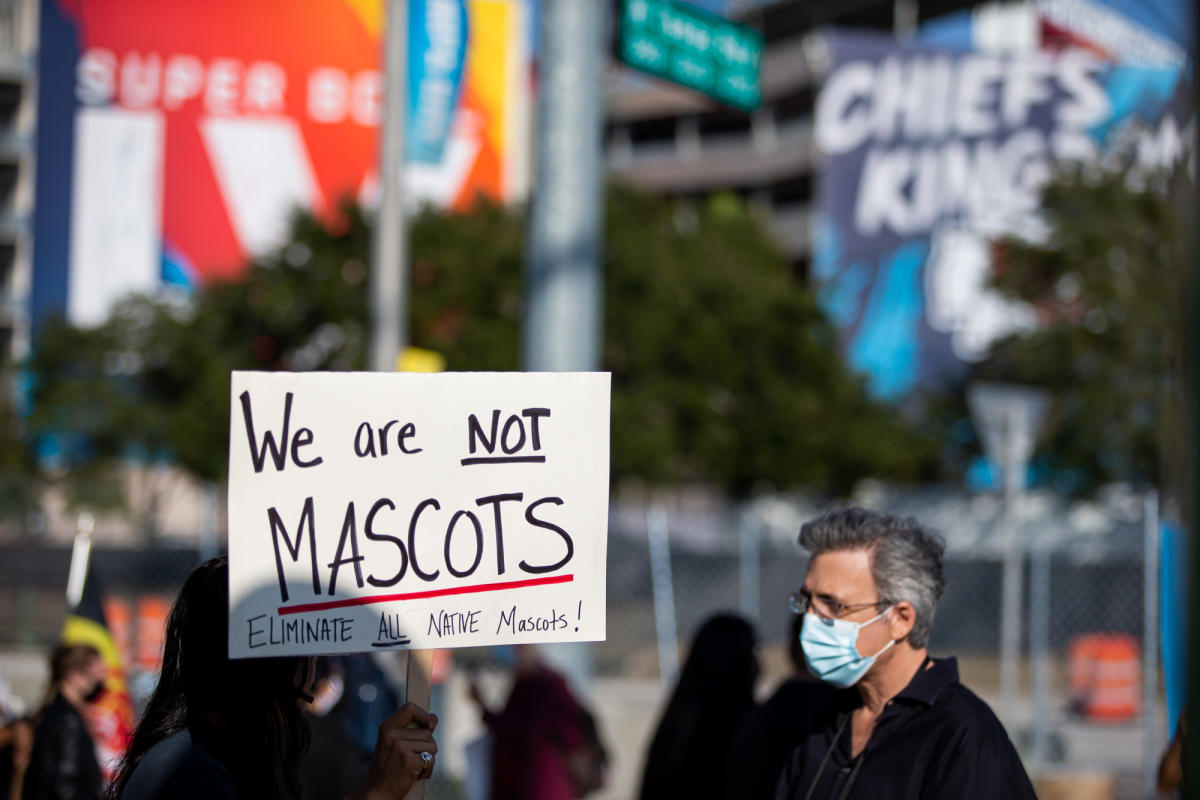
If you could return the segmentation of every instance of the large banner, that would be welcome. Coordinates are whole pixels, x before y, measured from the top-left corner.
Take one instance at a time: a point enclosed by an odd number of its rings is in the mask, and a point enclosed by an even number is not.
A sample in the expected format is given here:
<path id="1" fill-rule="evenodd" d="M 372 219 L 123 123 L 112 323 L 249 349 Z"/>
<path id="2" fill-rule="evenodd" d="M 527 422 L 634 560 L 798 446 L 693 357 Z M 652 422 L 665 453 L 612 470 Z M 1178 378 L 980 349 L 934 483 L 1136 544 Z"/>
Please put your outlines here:
<path id="1" fill-rule="evenodd" d="M 816 105 L 815 134 L 821 162 L 813 273 L 820 285 L 820 301 L 837 326 L 848 361 L 867 375 L 876 395 L 899 400 L 923 389 L 940 387 L 984 355 L 995 338 L 1036 325 L 1035 310 L 1007 300 L 987 288 L 990 238 L 1021 231 L 1036 235 L 1040 188 L 1058 164 L 1095 161 L 1119 148 L 1144 168 L 1173 164 L 1184 152 L 1190 103 L 1178 69 L 1135 67 L 1100 60 L 1084 52 L 1010 57 L 900 45 L 892 38 L 869 34 L 836 33 L 825 37 L 829 69 Z"/>
<path id="2" fill-rule="evenodd" d="M 38 164 L 34 253 L 33 317 L 60 310 L 82 325 L 102 321 L 113 301 L 130 291 L 150 291 L 165 282 L 191 285 L 241 274 L 248 257 L 282 243 L 293 209 L 303 206 L 335 222 L 337 206 L 345 197 L 371 203 L 377 198 L 385 0 L 42 0 L 39 64 Z M 409 0 L 409 112 L 407 134 L 409 198 L 443 207 L 466 208 L 480 195 L 499 200 L 515 200 L 525 192 L 530 69 L 525 0 Z"/>
<path id="3" fill-rule="evenodd" d="M 341 653 L 379 649 L 421 649 L 535 642 L 595 641 L 604 639 L 609 455 L 609 376 L 605 373 L 234 373 L 232 377 L 229 492 L 230 657 Z"/>

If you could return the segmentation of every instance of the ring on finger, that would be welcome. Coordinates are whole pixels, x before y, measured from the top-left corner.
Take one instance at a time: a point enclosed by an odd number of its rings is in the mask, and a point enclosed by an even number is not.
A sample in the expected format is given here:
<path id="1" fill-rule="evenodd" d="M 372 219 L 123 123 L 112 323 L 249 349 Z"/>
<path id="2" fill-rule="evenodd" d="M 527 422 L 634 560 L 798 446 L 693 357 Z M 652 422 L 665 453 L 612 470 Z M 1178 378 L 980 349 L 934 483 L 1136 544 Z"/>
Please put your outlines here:
<path id="1" fill-rule="evenodd" d="M 425 765 L 429 765 L 433 760 L 433 754 L 427 751 L 420 752 L 420 757 L 422 761 Z"/>

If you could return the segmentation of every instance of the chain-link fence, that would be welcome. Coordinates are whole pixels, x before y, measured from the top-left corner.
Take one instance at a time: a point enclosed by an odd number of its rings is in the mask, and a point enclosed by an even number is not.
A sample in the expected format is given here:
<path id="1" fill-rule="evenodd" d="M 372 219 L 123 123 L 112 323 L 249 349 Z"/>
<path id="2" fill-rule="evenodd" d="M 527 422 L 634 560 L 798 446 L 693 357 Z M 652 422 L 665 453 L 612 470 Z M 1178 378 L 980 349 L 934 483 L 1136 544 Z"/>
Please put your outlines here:
<path id="1" fill-rule="evenodd" d="M 153 688 L 160 668 L 164 625 L 169 606 L 191 569 L 210 554 L 194 548 L 95 548 L 90 556 L 89 580 L 96 582 L 108 626 L 123 663 L 127 665 L 131 692 L 136 699 L 144 699 Z M 68 609 L 65 591 L 71 559 L 71 547 L 34 544 L 0 545 L 0 672 L 20 707 L 16 711 L 29 711 L 29 698 L 39 697 L 45 688 L 45 657 L 60 638 Z"/>
<path id="2" fill-rule="evenodd" d="M 930 650 L 936 656 L 957 656 L 962 680 L 997 710 L 1032 771 L 1093 771 L 1116 784 L 1116 797 L 1146 797 L 1146 777 L 1165 741 L 1166 720 L 1159 697 L 1156 586 L 1157 523 L 1145 514 L 1139 497 L 1088 506 L 1035 498 L 1015 518 L 990 499 L 943 492 L 872 496 L 870 505 L 916 516 L 938 528 L 947 540 L 946 589 L 937 609 Z M 790 616 L 786 597 L 802 583 L 808 560 L 794 540 L 799 521 L 817 513 L 817 505 L 794 504 L 788 515 L 759 505 L 742 508 L 712 507 L 689 511 L 648 506 L 614 509 L 608 545 L 607 639 L 593 647 L 595 678 L 590 699 L 614 752 L 614 772 L 605 798 L 629 797 L 634 792 L 645 747 L 691 636 L 711 613 L 734 610 L 749 618 L 760 632 L 764 692 L 786 672 Z M 143 697 L 153 688 L 166 608 L 191 568 L 211 553 L 194 547 L 97 548 L 92 552 L 92 573 L 102 577 L 110 627 L 130 667 L 132 692 Z M 67 607 L 64 593 L 71 553 L 66 545 L 0 544 L 0 673 L 27 697 L 44 689 L 44 654 L 59 637 Z M 1000 630 L 1004 571 L 1003 533 L 1014 524 L 1023 543 L 1018 694 L 1013 702 L 1002 702 Z M 485 654 L 459 650 L 453 658 L 462 665 L 486 659 Z M 464 692 L 459 685 L 443 690 L 448 703 Z M 22 672 L 18 664 L 37 663 L 38 670 Z"/>
<path id="3" fill-rule="evenodd" d="M 1066 772 L 1113 785 L 1116 797 L 1149 797 L 1149 777 L 1166 738 L 1158 679 L 1156 566 L 1145 561 L 1157 552 L 1157 521 L 1144 515 L 1139 497 L 1124 496 L 1113 502 L 1085 505 L 1037 497 L 1016 517 L 999 504 L 948 494 L 941 497 L 896 496 L 884 500 L 898 512 L 937 520 L 947 541 L 946 590 L 938 606 L 930 648 L 933 656 L 957 656 L 962 680 L 996 709 L 1033 773 L 1064 781 Z M 733 610 L 749 618 L 758 628 L 767 683 L 785 671 L 790 617 L 786 597 L 802 583 L 808 559 L 795 542 L 795 531 L 773 532 L 745 508 L 697 525 L 689 514 L 676 521 L 664 510 L 649 508 L 642 525 L 638 513 L 615 514 L 608 554 L 608 638 L 596 648 L 596 674 L 615 681 L 659 680 L 685 657 L 687 641 L 710 614 Z M 1002 699 L 1000 638 L 1004 573 L 1003 535 L 1012 524 L 1022 545 L 1019 625 L 1021 636 L 1016 697 L 1007 703 Z M 655 543 L 655 525 L 665 528 L 666 547 Z M 1045 560 L 1034 559 L 1035 546 L 1044 546 Z M 659 695 L 659 708 L 671 681 L 665 679 Z"/>

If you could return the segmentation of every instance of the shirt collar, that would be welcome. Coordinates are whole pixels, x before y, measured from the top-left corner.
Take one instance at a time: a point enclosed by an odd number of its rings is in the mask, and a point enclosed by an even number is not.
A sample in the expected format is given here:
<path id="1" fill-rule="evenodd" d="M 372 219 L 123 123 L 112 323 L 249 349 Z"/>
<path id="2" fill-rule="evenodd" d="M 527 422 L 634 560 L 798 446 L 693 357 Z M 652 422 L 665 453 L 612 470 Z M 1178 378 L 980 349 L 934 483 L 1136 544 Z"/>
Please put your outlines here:
<path id="1" fill-rule="evenodd" d="M 932 706 L 943 689 L 950 684 L 960 680 L 955 656 L 935 659 L 929 658 L 927 663 L 932 664 L 926 669 L 924 663 L 905 688 L 895 696 L 895 700 L 910 701 Z M 849 711 L 861 705 L 862 699 L 856 686 L 851 686 L 834 692 L 835 707 L 841 712 Z"/>
<path id="2" fill-rule="evenodd" d="M 950 684 L 958 682 L 959 678 L 956 657 L 931 659 L 928 668 L 924 664 L 914 676 L 910 682 L 894 699 L 909 700 L 932 706 L 943 689 Z"/>

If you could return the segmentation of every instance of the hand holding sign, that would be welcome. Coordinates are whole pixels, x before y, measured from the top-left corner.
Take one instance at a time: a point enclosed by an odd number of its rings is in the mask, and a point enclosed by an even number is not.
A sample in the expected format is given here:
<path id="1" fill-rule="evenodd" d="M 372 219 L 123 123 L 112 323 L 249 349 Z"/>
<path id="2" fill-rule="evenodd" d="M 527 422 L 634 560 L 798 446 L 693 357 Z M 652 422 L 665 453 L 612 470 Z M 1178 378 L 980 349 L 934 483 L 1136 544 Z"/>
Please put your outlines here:
<path id="1" fill-rule="evenodd" d="M 417 781 L 430 778 L 433 773 L 437 748 L 434 736 L 438 717 L 413 704 L 405 704 L 381 725 L 369 771 L 362 785 L 345 800 L 403 800 Z"/>
<path id="2" fill-rule="evenodd" d="M 365 651 L 374 648 L 438 648 L 506 643 L 598 640 L 603 638 L 608 476 L 608 375 L 599 373 L 457 373 L 427 374 L 235 372 L 232 377 L 229 504 L 231 592 L 229 650 L 231 658 Z"/>

